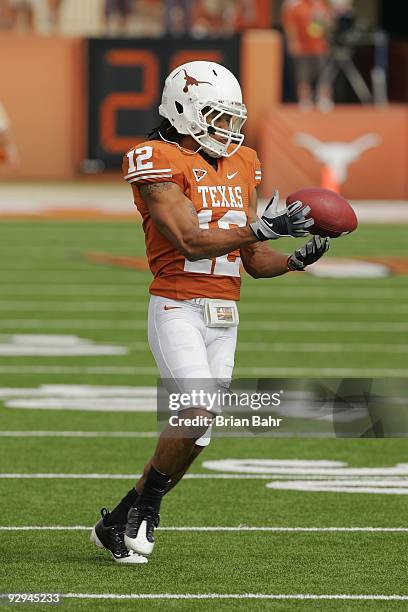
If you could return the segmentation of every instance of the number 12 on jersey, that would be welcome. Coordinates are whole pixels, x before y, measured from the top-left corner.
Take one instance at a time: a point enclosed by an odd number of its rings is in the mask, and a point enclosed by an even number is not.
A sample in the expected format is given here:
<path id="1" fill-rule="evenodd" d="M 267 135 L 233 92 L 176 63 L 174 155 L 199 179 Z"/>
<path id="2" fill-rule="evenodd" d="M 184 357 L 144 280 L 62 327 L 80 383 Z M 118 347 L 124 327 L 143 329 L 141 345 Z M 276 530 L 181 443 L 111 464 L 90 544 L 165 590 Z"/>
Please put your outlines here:
<path id="1" fill-rule="evenodd" d="M 204 259 L 196 261 L 185 260 L 184 271 L 188 272 L 219 275 L 236 277 L 240 277 L 240 267 L 241 259 L 238 255 L 233 261 L 229 260 L 227 254 L 215 258 L 215 261 L 210 259 Z M 231 225 L 243 227 L 247 224 L 247 217 L 244 211 L 229 210 L 218 220 L 217 224 L 220 229 L 230 229 Z M 199 224 L 201 229 L 209 229 L 212 218 L 213 211 L 211 209 L 198 212 L 198 216 Z"/>
<path id="2" fill-rule="evenodd" d="M 135 149 L 133 149 L 127 153 L 127 157 L 129 162 L 128 174 L 137 171 L 145 170 L 153 168 L 153 163 L 146 161 L 151 158 L 153 153 L 153 148 L 150 146 L 145 146 Z"/>

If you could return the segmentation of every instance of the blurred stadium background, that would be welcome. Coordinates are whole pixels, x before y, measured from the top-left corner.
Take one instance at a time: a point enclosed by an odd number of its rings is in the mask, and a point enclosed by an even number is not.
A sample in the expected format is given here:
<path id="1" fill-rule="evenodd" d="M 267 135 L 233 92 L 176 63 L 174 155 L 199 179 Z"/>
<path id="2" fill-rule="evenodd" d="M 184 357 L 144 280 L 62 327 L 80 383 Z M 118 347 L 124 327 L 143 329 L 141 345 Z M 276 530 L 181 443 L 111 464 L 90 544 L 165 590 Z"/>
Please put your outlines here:
<path id="1" fill-rule="evenodd" d="M 320 185 L 338 189 L 355 206 L 361 225 L 356 233 L 334 241 L 329 255 L 310 272 L 264 281 L 244 278 L 236 376 L 406 378 L 408 370 L 408 250 L 408 35 L 402 0 L 356 0 L 350 37 L 340 44 L 366 85 L 366 100 L 361 104 L 358 85 L 341 71 L 334 83 L 334 108 L 327 113 L 315 108 L 305 112 L 296 104 L 293 69 L 281 25 L 281 0 L 179 1 L 131 1 L 124 19 L 109 16 L 102 0 L 37 1 L 22 3 L 0 0 L 0 343 L 1 487 L 3 498 L 1 528 L 6 543 L 1 591 L 45 591 L 80 593 L 184 593 L 367 594 L 408 596 L 402 560 L 407 545 L 402 493 L 408 493 L 407 475 L 406 464 L 405 440 L 214 440 L 204 458 L 213 462 L 231 457 L 260 460 L 259 474 L 212 475 L 210 464 L 197 463 L 190 478 L 166 502 L 161 543 L 151 567 L 160 569 L 160 575 L 138 567 L 129 585 L 125 572 L 112 583 L 110 566 L 88 546 L 83 530 L 94 522 L 99 505 L 114 503 L 131 479 L 127 472 L 139 470 L 154 443 L 154 386 L 158 375 L 145 338 L 149 275 L 145 261 L 143 235 L 128 186 L 121 180 L 120 157 L 157 124 L 157 108 L 165 75 L 177 64 L 198 58 L 224 63 L 240 78 L 248 111 L 245 143 L 256 148 L 263 164 L 262 198 L 267 200 L 278 187 L 282 197 L 302 187 Z M 332 473 L 342 464 L 363 470 L 359 476 L 345 474 L 348 484 L 326 484 L 326 491 L 266 490 L 264 479 L 280 481 L 262 461 L 281 460 L 294 478 L 340 478 Z M 345 533 L 258 534 L 171 532 L 201 526 L 206 528 L 246 525 L 280 529 L 346 527 Z M 390 601 L 354 602 L 352 608 L 389 609 Z M 71 605 L 112 609 L 113 604 L 86 600 Z M 69 526 L 73 531 L 31 531 L 32 526 Z M 344 602 L 331 601 L 324 609 L 346 610 Z M 181 579 L 189 562 L 195 567 L 187 583 Z M 282 611 L 299 609 L 296 602 L 284 601 Z M 279 241 L 279 248 L 288 252 L 296 242 Z M 251 601 L 251 609 L 262 609 L 262 602 Z M 203 547 L 197 559 L 197 537 Z M 369 533 L 346 530 L 366 527 Z M 234 608 L 249 605 L 236 600 Z M 215 501 L 208 514 L 208 499 Z"/>

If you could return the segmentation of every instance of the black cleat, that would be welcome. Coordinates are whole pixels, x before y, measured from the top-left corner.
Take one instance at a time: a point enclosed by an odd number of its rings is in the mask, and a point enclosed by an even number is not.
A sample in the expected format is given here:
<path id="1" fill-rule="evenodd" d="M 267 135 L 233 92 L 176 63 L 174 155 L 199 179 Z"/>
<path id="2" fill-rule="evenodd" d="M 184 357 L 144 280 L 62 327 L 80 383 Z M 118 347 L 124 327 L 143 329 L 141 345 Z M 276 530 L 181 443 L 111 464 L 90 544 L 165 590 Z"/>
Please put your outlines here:
<path id="1" fill-rule="evenodd" d="M 104 525 L 103 518 L 109 514 L 107 508 L 101 508 L 101 515 L 102 517 L 99 521 L 93 528 L 91 534 L 90 539 L 96 546 L 109 550 L 115 562 L 120 563 L 134 564 L 137 563 L 147 563 L 147 558 L 127 549 L 124 542 L 125 526 L 124 524 L 119 524 L 108 526 Z"/>
<path id="2" fill-rule="evenodd" d="M 124 543 L 129 550 L 142 555 L 148 555 L 153 551 L 154 545 L 154 529 L 158 527 L 160 518 L 158 513 L 152 508 L 147 506 L 135 506 L 129 510 L 124 538 Z"/>

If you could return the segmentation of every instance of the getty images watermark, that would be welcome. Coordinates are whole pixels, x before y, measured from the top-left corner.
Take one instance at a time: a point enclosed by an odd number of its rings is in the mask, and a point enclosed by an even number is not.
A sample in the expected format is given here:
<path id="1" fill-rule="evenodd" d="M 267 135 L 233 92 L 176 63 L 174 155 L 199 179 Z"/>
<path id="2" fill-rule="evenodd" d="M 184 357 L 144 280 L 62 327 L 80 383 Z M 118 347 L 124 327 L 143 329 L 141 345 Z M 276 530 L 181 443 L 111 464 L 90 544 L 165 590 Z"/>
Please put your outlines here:
<path id="1" fill-rule="evenodd" d="M 253 381 L 241 385 L 235 383 L 232 389 L 230 381 L 214 380 L 177 379 L 161 381 L 158 390 L 158 413 L 159 431 L 170 437 L 174 436 L 176 428 L 183 428 L 183 435 L 189 437 L 196 437 L 211 426 L 217 431 L 217 435 L 254 435 L 255 430 L 262 433 L 266 430 L 279 429 L 284 421 L 283 415 L 275 412 L 281 409 L 284 393 L 283 389 L 272 388 L 261 390 L 253 389 Z"/>
<path id="2" fill-rule="evenodd" d="M 169 394 L 168 401 L 169 410 L 176 413 L 169 416 L 169 425 L 175 427 L 195 427 L 215 425 L 217 427 L 236 427 L 240 428 L 247 427 L 279 427 L 283 420 L 282 418 L 276 418 L 269 415 L 252 414 L 245 416 L 218 414 L 222 411 L 234 409 L 236 411 L 258 411 L 263 409 L 281 406 L 283 390 L 276 392 L 234 392 L 222 390 L 209 391 L 202 388 L 192 390 L 188 392 L 173 392 Z M 200 408 L 211 413 L 211 415 L 183 416 L 182 411 L 190 408 Z"/>
<path id="3" fill-rule="evenodd" d="M 408 382 L 407 378 L 379 379 L 238 379 L 233 381 L 206 379 L 175 379 L 158 381 L 158 432 L 170 437 L 179 436 L 199 438 L 212 425 L 213 436 L 310 437 L 408 437 Z"/>

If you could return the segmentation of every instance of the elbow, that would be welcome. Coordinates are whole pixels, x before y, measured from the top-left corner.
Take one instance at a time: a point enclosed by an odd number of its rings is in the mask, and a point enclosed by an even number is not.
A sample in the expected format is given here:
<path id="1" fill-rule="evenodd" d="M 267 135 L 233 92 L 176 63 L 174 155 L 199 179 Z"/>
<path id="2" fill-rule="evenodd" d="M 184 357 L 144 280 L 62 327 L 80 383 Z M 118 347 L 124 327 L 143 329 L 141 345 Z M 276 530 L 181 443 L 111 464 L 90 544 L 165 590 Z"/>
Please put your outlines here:
<path id="1" fill-rule="evenodd" d="M 262 276 L 256 269 L 252 268 L 246 268 L 246 271 L 252 278 L 257 279 L 261 278 Z"/>
<path id="2" fill-rule="evenodd" d="M 204 258 L 208 256 L 201 248 L 197 246 L 197 242 L 194 236 L 190 237 L 185 237 L 179 246 L 179 250 L 184 257 L 189 261 L 197 261 Z"/>
<path id="3" fill-rule="evenodd" d="M 252 278 L 257 279 L 261 278 L 261 274 L 257 273 L 259 272 L 255 270 L 250 270 L 252 271 L 248 271 L 248 273 Z"/>
<path id="4" fill-rule="evenodd" d="M 178 245 L 178 249 L 181 254 L 189 261 L 196 261 L 204 257 L 198 253 L 197 250 L 194 246 L 187 243 L 183 243 L 183 244 Z"/>
<path id="5" fill-rule="evenodd" d="M 260 273 L 257 269 L 256 267 L 250 265 L 246 262 L 243 262 L 244 268 L 245 270 L 252 278 L 257 279 L 261 278 L 262 275 Z"/>
<path id="6" fill-rule="evenodd" d="M 200 254 L 199 254 L 193 249 L 184 249 L 181 251 L 183 255 L 188 261 L 193 261 L 191 262 L 197 261 L 204 258 L 204 256 Z"/>

